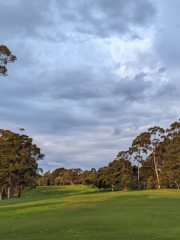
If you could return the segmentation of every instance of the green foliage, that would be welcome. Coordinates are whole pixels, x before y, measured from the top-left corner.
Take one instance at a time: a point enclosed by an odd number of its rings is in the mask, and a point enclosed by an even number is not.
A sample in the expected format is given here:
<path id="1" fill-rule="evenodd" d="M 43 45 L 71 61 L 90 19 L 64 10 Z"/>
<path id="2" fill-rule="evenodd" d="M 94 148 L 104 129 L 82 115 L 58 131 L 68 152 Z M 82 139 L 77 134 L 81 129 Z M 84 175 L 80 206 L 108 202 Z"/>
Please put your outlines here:
<path id="1" fill-rule="evenodd" d="M 163 165 L 161 170 L 161 174 L 165 179 L 165 176 L 168 180 L 168 185 L 174 185 L 178 187 L 179 189 L 180 179 L 180 133 L 176 132 L 170 140 L 166 146 L 166 148 L 164 152 L 163 153 Z"/>
<path id="2" fill-rule="evenodd" d="M 134 157 L 134 159 L 138 161 L 138 180 L 141 185 L 146 188 L 162 188 L 179 187 L 180 181 L 179 177 L 180 173 L 180 127 L 180 122 L 174 122 L 170 127 L 170 128 L 165 131 L 163 128 L 156 126 L 148 129 L 148 132 L 141 133 L 140 135 L 136 137 L 132 144 L 132 145 L 129 149 L 130 154 Z"/>
<path id="3" fill-rule="evenodd" d="M 115 159 L 112 163 L 111 161 L 107 167 L 105 167 L 101 168 L 97 171 L 95 181 L 95 186 L 99 188 L 99 189 L 104 188 L 102 189 L 107 190 L 107 188 L 111 187 L 112 191 L 114 191 L 115 186 L 120 186 L 124 188 L 125 189 L 127 188 L 127 184 L 129 184 L 129 180 L 131 177 L 133 170 L 131 164 L 132 163 L 128 160 L 122 158 L 122 157 L 119 159 Z M 123 184 L 122 182 L 122 178 L 124 177 Z M 126 183 L 125 178 L 127 178 L 128 179 Z"/>
<path id="4" fill-rule="evenodd" d="M 57 169 L 55 169 L 51 174 L 50 171 L 49 171 L 43 174 L 43 176 L 39 176 L 39 177 L 37 180 L 37 184 L 40 186 L 59 185 L 69 185 L 82 184 L 82 181 L 85 185 L 85 178 L 90 175 L 91 175 L 92 178 L 92 175 L 90 171 L 88 171 L 88 175 L 85 170 L 84 174 L 80 168 L 75 169 L 71 169 L 59 168 Z"/>
<path id="5" fill-rule="evenodd" d="M 17 134 L 7 130 L 0 129 L 0 183 L 1 189 L 0 193 L 3 197 L 4 190 L 7 192 L 8 198 L 12 198 L 14 193 L 15 186 L 17 191 L 20 198 L 22 188 L 27 185 L 32 187 L 35 186 L 35 179 L 37 175 L 38 171 L 38 167 L 37 160 L 43 159 L 44 155 L 40 153 L 40 149 L 36 145 L 32 143 L 32 138 L 28 137 L 29 136 Z"/>

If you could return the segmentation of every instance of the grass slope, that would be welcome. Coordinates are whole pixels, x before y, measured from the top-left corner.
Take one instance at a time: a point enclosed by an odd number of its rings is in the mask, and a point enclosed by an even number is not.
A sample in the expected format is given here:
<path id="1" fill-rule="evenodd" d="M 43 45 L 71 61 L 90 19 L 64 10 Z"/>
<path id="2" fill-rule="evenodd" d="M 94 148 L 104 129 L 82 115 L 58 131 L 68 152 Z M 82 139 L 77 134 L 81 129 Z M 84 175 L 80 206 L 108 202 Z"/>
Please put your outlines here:
<path id="1" fill-rule="evenodd" d="M 104 193 L 97 190 L 88 188 L 83 186 L 68 186 L 62 187 L 52 186 L 50 187 L 39 187 L 32 191 L 24 193 L 21 199 L 16 198 L 8 200 L 4 200 L 0 202 L 0 240 L 11 240 L 15 239 L 22 240 L 68 240 L 72 239 L 77 240 L 141 240 L 180 240 L 180 191 L 176 190 L 162 190 L 122 192 L 108 192 Z"/>

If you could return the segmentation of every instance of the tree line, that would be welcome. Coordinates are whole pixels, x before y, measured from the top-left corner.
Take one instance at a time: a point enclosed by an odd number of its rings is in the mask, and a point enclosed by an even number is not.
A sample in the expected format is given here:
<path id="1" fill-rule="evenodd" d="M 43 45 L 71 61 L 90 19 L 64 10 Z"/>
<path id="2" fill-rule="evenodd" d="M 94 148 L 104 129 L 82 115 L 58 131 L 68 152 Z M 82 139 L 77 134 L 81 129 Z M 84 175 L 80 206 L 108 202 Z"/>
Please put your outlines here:
<path id="1" fill-rule="evenodd" d="M 62 185 L 71 184 L 69 185 L 80 184 L 91 185 L 106 190 L 110 188 L 114 191 L 115 187 L 123 189 L 142 189 L 179 188 L 180 182 L 180 122 L 178 121 L 172 123 L 168 129 L 157 126 L 150 128 L 136 137 L 127 151 L 120 151 L 115 159 L 106 166 L 102 167 L 97 170 L 93 167 L 90 171 L 88 170 L 83 171 L 79 168 L 73 169 L 58 168 L 51 173 L 49 171 L 37 180 L 39 185 Z M 131 164 L 135 161 L 135 165 Z"/>
<path id="2" fill-rule="evenodd" d="M 59 185 L 74 185 L 81 184 L 88 185 L 93 184 L 95 178 L 96 170 L 97 169 L 93 168 L 89 171 L 89 170 L 82 171 L 80 168 L 68 169 L 67 169 L 63 167 L 61 168 L 55 169 L 51 174 L 50 171 L 48 171 L 38 178 L 36 183 L 37 183 L 38 186 L 42 186 Z"/>

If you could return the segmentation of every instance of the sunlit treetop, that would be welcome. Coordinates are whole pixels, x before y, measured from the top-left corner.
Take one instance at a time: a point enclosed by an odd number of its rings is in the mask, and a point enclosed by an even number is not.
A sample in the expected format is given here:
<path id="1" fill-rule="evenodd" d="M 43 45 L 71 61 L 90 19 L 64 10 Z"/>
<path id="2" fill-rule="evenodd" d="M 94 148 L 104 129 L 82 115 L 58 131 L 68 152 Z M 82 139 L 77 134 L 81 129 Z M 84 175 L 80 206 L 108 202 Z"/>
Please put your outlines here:
<path id="1" fill-rule="evenodd" d="M 5 46 L 4 45 L 0 45 L 0 76 L 7 76 L 7 65 L 8 63 L 12 63 L 17 59 L 16 56 L 12 55 L 11 51 Z"/>

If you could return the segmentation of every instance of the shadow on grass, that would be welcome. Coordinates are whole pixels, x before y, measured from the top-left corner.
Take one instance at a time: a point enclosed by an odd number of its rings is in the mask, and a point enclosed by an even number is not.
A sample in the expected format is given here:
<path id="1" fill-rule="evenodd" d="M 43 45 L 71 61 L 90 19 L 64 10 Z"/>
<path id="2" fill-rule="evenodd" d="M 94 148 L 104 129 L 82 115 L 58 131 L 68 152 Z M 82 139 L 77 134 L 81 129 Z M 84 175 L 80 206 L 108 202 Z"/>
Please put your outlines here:
<path id="1" fill-rule="evenodd" d="M 5 207 L 11 207 L 11 205 L 15 206 L 16 205 L 26 204 L 27 203 L 29 207 L 35 204 L 40 205 L 42 203 L 38 204 L 39 201 L 46 201 L 43 205 L 47 205 L 49 200 L 50 201 L 56 198 L 59 200 L 62 198 L 70 196 L 83 195 L 105 194 L 106 192 L 98 190 L 97 188 L 90 188 L 83 186 L 49 186 L 41 187 L 43 186 L 30 190 L 32 191 L 27 190 L 27 189 L 23 191 L 22 196 L 19 200 L 16 195 L 13 199 L 8 199 L 6 198 L 2 201 L 0 203 L 0 208 Z M 54 202 L 57 202 L 53 205 L 56 205 L 56 203 L 60 203 L 60 201 Z"/>
<path id="2" fill-rule="evenodd" d="M 50 186 L 46 187 L 37 187 L 37 191 L 34 192 L 34 198 L 36 194 L 39 197 L 43 197 L 45 196 L 47 198 L 61 197 L 73 195 L 86 195 L 99 194 L 108 193 L 105 191 L 103 191 L 96 188 L 89 188 L 84 186 L 80 186 L 80 187 L 84 189 L 79 189 L 79 186 L 60 186 L 56 187 L 57 186 Z"/>
<path id="3" fill-rule="evenodd" d="M 107 200 L 109 202 L 109 197 L 113 199 L 119 198 L 121 202 L 128 202 L 134 205 L 135 202 L 138 206 L 138 201 L 143 203 L 143 200 L 153 201 L 154 198 L 156 202 L 161 201 L 166 198 L 172 198 L 170 199 L 177 198 L 179 201 L 180 195 L 180 191 L 176 190 L 172 191 L 172 195 L 170 191 L 147 190 L 145 191 L 116 191 L 111 193 L 111 191 L 106 192 L 106 191 L 99 190 L 96 188 L 90 188 L 83 186 L 49 186 L 45 187 L 38 187 L 30 191 L 25 190 L 23 194 L 21 199 L 16 198 L 12 199 L 6 199 L 0 202 L 0 209 L 6 208 L 6 210 L 11 211 L 15 210 L 17 208 L 25 209 L 32 208 L 39 208 L 37 207 L 50 208 L 62 204 L 67 203 L 61 198 L 73 196 L 89 195 L 89 201 L 91 201 L 90 195 L 97 195 L 108 194 Z M 105 199 L 98 201 L 106 201 Z"/>
<path id="4" fill-rule="evenodd" d="M 27 203 L 27 205 L 21 205 L 16 207 L 14 206 L 6 208 L 1 209 L 1 210 L 0 214 L 4 212 L 7 212 L 8 210 L 8 213 L 16 211 L 21 210 L 22 213 L 23 211 L 24 210 L 31 209 L 31 211 L 35 211 L 39 209 L 37 208 L 42 209 L 39 211 L 48 210 L 46 209 L 51 209 L 52 207 L 61 206 L 59 205 L 64 204 L 67 202 L 54 201 L 53 202 L 37 203 L 36 203 L 32 205 Z M 23 212 L 26 213 L 26 211 Z"/>

